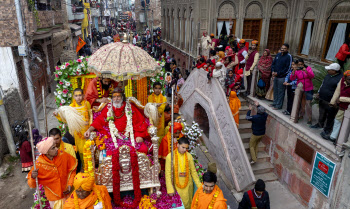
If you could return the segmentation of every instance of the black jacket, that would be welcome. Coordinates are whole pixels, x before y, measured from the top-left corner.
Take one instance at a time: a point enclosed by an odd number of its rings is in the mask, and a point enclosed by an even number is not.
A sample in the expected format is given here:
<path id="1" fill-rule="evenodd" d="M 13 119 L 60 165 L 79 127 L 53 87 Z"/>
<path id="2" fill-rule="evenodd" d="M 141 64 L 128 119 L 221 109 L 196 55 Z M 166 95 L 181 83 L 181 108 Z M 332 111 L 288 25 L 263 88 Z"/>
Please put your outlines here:
<path id="1" fill-rule="evenodd" d="M 253 134 L 257 136 L 264 135 L 265 135 L 266 126 L 266 122 L 268 115 L 266 112 L 259 114 L 258 114 L 251 116 L 251 111 L 250 109 L 247 113 L 246 119 L 250 121 L 252 121 L 252 130 Z"/>
<path id="2" fill-rule="evenodd" d="M 319 98 L 325 101 L 330 102 L 335 91 L 340 80 L 342 79 L 343 75 L 341 72 L 339 74 L 332 76 L 328 74 L 325 77 L 319 90 Z"/>
<path id="3" fill-rule="evenodd" d="M 258 198 L 255 194 L 254 189 L 253 191 L 253 195 L 256 205 L 257 208 L 260 209 L 270 209 L 270 206 L 269 195 L 267 191 L 264 191 L 261 197 L 262 198 Z M 251 209 L 252 207 L 249 197 L 248 193 L 246 191 L 243 196 L 242 200 L 239 204 L 239 205 L 238 209 Z"/>
<path id="4" fill-rule="evenodd" d="M 273 61 L 272 66 L 271 65 L 272 72 L 277 72 L 277 76 L 275 77 L 279 78 L 286 77 L 286 74 L 287 76 L 289 70 L 291 69 L 292 57 L 289 53 L 282 55 L 282 53 L 278 53 Z"/>

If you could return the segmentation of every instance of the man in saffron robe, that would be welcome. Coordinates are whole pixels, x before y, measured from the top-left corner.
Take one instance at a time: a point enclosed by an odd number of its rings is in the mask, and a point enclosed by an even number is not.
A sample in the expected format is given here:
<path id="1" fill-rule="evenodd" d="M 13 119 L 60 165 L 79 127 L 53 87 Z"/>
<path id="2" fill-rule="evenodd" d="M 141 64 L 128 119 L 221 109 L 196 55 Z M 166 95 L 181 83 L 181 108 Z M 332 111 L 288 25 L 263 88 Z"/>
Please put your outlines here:
<path id="1" fill-rule="evenodd" d="M 76 158 L 76 155 L 74 147 L 71 144 L 63 142 L 62 140 L 62 136 L 61 131 L 57 128 L 52 128 L 49 132 L 49 136 L 53 138 L 54 138 L 55 144 L 58 149 L 62 151 L 66 152 L 75 158 Z"/>
<path id="2" fill-rule="evenodd" d="M 90 111 L 91 107 L 89 102 L 83 99 L 84 97 L 83 90 L 79 88 L 76 88 L 73 92 L 73 101 L 70 105 L 70 106 L 75 108 L 79 113 L 81 115 L 84 122 L 83 124 L 79 124 L 82 128 L 79 130 L 77 130 L 73 133 L 75 141 L 75 145 L 79 154 L 82 165 L 84 165 L 84 161 L 83 156 L 85 140 L 84 135 L 85 131 L 89 128 L 90 115 Z M 57 119 L 66 123 L 66 121 L 62 119 L 60 115 L 54 111 L 54 115 L 58 118 Z M 63 117 L 67 119 L 67 116 Z M 72 131 L 71 128 L 70 131 Z"/>
<path id="3" fill-rule="evenodd" d="M 209 171 L 203 174 L 203 185 L 199 187 L 194 196 L 192 202 L 191 209 L 205 209 L 209 208 L 216 209 L 227 209 L 226 198 L 225 200 L 222 190 L 216 185 L 217 179 L 217 178 L 216 174 Z"/>
<path id="4" fill-rule="evenodd" d="M 74 179 L 74 183 L 73 185 L 75 189 L 74 191 L 66 201 L 62 209 L 77 209 L 75 201 L 79 204 L 79 209 L 90 209 L 99 208 L 108 209 L 112 209 L 111 201 L 111 197 L 110 197 L 106 187 L 102 185 L 96 185 L 94 177 L 87 173 L 78 173 Z"/>
<path id="5" fill-rule="evenodd" d="M 160 82 L 155 82 L 153 85 L 153 92 L 148 98 L 148 102 L 151 103 L 157 103 L 158 107 L 158 112 L 160 116 L 157 128 L 157 134 L 160 141 L 164 136 L 164 112 L 167 100 L 166 97 L 163 96 L 161 92 L 162 90 L 162 86 Z"/>
<path id="6" fill-rule="evenodd" d="M 169 148 L 171 144 L 171 125 L 167 133 L 163 138 L 160 145 L 158 154 L 160 159 L 164 159 L 160 161 L 160 162 L 162 166 L 162 170 L 164 170 L 164 161 L 169 153 L 170 152 L 171 152 L 170 148 Z M 181 138 L 183 135 L 181 132 L 183 127 L 182 127 L 181 123 L 175 122 L 174 123 L 174 144 L 173 149 L 175 150 L 177 147 L 177 139 Z M 163 162 L 163 166 L 162 163 L 162 161 Z"/>
<path id="7" fill-rule="evenodd" d="M 73 181 L 76 174 L 77 160 L 73 157 L 67 153 L 58 149 L 55 142 L 54 138 L 49 137 L 44 139 L 36 145 L 38 149 L 41 154 L 36 161 L 36 171 L 33 166 L 30 172 L 29 172 L 27 177 L 28 181 L 28 185 L 32 188 L 36 188 L 36 183 L 35 178 L 38 178 L 38 183 L 44 186 L 46 196 L 49 201 L 51 209 L 62 209 L 66 196 L 70 194 L 73 190 Z"/>
<path id="8" fill-rule="evenodd" d="M 107 103 L 109 102 L 108 97 L 109 99 L 114 88 L 118 87 L 118 82 L 113 81 L 109 78 L 103 78 L 97 77 L 92 80 L 89 83 L 85 93 L 85 97 L 84 99 L 88 101 L 91 105 L 91 107 L 97 107 L 101 104 L 99 103 Z"/>
<path id="9" fill-rule="evenodd" d="M 113 114 L 115 127 L 117 128 L 118 132 L 124 134 L 127 127 L 126 105 L 125 96 L 123 90 L 120 88 L 114 88 L 112 96 L 112 103 L 110 108 L 113 108 Z M 142 143 L 138 151 L 142 152 L 147 154 L 147 150 L 148 150 L 147 146 L 143 143 L 144 139 L 149 139 L 149 135 L 147 130 L 148 126 L 146 122 L 143 114 L 134 104 L 130 104 L 132 113 L 132 128 L 134 135 L 135 141 L 138 143 Z M 91 131 L 97 130 L 101 133 L 109 136 L 109 132 L 104 129 L 105 125 L 107 128 L 109 123 L 107 120 L 107 114 L 109 109 L 107 105 L 101 112 L 101 113 L 94 121 L 89 128 L 84 134 L 85 138 L 89 138 Z"/>
<path id="10" fill-rule="evenodd" d="M 194 188 L 193 187 L 193 181 L 194 181 L 198 189 L 201 185 L 201 183 L 194 165 L 194 161 L 191 154 L 187 152 L 189 145 L 189 140 L 185 137 L 181 137 L 177 145 L 177 148 L 174 153 L 174 177 L 175 187 L 173 185 L 171 177 L 171 153 L 168 154 L 166 158 L 166 165 L 165 172 L 167 193 L 171 196 L 175 194 L 175 188 L 178 194 L 179 194 L 184 205 L 185 209 L 191 209 L 191 200 L 192 202 Z"/>

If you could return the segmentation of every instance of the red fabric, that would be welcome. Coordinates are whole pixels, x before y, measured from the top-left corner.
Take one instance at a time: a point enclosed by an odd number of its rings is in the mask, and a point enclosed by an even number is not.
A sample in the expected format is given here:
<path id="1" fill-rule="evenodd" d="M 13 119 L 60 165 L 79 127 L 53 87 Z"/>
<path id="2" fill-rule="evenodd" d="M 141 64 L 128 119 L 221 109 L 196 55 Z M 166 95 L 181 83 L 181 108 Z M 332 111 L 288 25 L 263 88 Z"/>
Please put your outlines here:
<path id="1" fill-rule="evenodd" d="M 24 141 L 21 146 L 20 149 L 20 153 L 21 163 L 31 163 L 29 162 L 33 163 L 32 153 L 31 146 L 29 142 L 30 141 Z"/>
<path id="2" fill-rule="evenodd" d="M 339 60 L 344 61 L 345 61 L 346 58 L 349 54 L 350 56 L 349 47 L 348 45 L 344 43 L 340 48 L 338 52 L 335 57 Z"/>
<path id="3" fill-rule="evenodd" d="M 134 137 L 141 137 L 144 139 L 149 139 L 149 135 L 147 131 L 148 126 L 146 122 L 145 121 L 145 117 L 135 105 L 131 104 L 132 112 L 132 121 L 134 133 Z M 108 109 L 106 106 L 102 111 L 101 113 L 94 121 L 91 125 L 92 126 L 98 131 L 103 134 L 108 135 L 109 135 L 107 131 L 102 127 L 107 126 L 108 126 L 107 115 Z M 116 118 L 114 119 L 115 125 L 119 132 L 124 133 L 126 128 L 127 120 L 126 114 L 124 112 L 124 115 L 120 118 Z M 112 107 L 114 111 L 114 115 L 118 117 L 122 115 L 125 109 L 125 107 L 126 103 L 124 102 L 121 108 L 116 108 Z M 147 146 L 143 143 L 138 151 L 142 152 L 147 153 Z"/>
<path id="4" fill-rule="evenodd" d="M 247 49 L 248 48 L 244 47 L 239 50 L 237 55 L 238 57 L 239 62 L 240 62 L 245 59 L 243 55 L 241 54 L 245 51 L 247 51 Z"/>
<path id="5" fill-rule="evenodd" d="M 207 63 L 203 63 L 199 64 L 201 63 L 197 63 L 196 67 L 198 68 L 196 69 L 204 68 L 204 67 L 206 64 Z"/>
<path id="6" fill-rule="evenodd" d="M 257 52 L 256 50 L 251 53 L 246 61 L 246 66 L 245 70 L 248 71 L 249 71 L 254 62 L 254 57 Z"/>
<path id="7" fill-rule="evenodd" d="M 101 82 L 100 82 L 98 77 L 97 77 L 93 79 L 92 79 L 88 85 L 87 89 L 85 93 L 85 100 L 89 101 L 89 102 L 91 105 L 91 107 L 95 106 L 99 106 L 101 104 L 97 102 L 94 101 L 99 98 L 99 95 L 97 89 L 97 82 L 101 83 L 100 84 L 100 88 L 102 92 L 102 86 Z M 112 88 L 113 89 L 118 86 L 118 82 L 116 82 L 112 80 L 111 82 Z M 104 90 L 104 95 L 103 93 L 102 97 L 109 97 L 109 90 Z"/>
<path id="8" fill-rule="evenodd" d="M 251 204 L 252 207 L 256 207 L 256 204 L 253 196 L 253 192 L 254 191 L 250 190 L 247 192 L 250 200 Z"/>
<path id="9" fill-rule="evenodd" d="M 258 64 L 258 68 L 262 76 L 262 79 L 266 82 L 264 83 L 268 83 L 270 79 L 271 75 L 271 68 L 273 60 L 272 56 L 270 55 L 270 51 L 269 49 L 265 49 L 266 53 L 267 51 L 267 56 L 262 56 L 259 60 Z"/>
<path id="10" fill-rule="evenodd" d="M 343 77 L 341 81 L 340 92 L 340 97 L 350 97 L 350 88 L 349 84 L 347 87 L 345 84 L 345 77 Z M 350 103 L 344 102 L 340 102 L 339 105 L 340 109 L 345 110 L 347 110 Z"/>

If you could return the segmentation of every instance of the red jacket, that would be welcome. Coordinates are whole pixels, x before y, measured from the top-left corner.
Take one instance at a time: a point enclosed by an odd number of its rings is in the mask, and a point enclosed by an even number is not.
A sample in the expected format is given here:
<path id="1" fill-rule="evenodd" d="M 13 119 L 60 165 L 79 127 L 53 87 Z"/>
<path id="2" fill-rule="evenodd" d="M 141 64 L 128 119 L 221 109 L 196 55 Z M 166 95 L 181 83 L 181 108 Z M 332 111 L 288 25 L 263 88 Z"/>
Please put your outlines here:
<path id="1" fill-rule="evenodd" d="M 338 52 L 335 57 L 339 60 L 344 61 L 345 61 L 346 58 L 349 54 L 350 56 L 349 47 L 345 42 L 340 48 Z"/>

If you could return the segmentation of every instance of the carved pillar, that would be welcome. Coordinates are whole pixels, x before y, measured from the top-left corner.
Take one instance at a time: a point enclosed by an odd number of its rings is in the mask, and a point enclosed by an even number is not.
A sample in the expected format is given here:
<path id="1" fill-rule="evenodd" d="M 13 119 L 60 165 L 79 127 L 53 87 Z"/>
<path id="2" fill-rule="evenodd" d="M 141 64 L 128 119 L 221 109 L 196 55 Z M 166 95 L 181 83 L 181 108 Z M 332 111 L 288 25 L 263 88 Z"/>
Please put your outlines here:
<path id="1" fill-rule="evenodd" d="M 256 65 L 253 70 L 252 72 L 252 76 L 251 74 L 252 78 L 250 92 L 249 91 L 250 95 L 250 96 L 254 97 L 255 95 L 257 84 L 257 76 L 258 72 L 257 65 Z"/>
<path id="2" fill-rule="evenodd" d="M 296 90 L 295 91 L 295 97 L 294 95 L 293 105 L 292 109 L 291 116 L 290 120 L 295 123 L 299 122 L 298 121 L 299 115 L 299 111 L 302 98 L 303 92 L 303 84 L 300 82 L 297 86 Z"/>
<path id="3" fill-rule="evenodd" d="M 339 134 L 337 142 L 337 150 L 341 150 L 343 143 L 346 143 L 349 137 L 350 129 L 350 104 L 348 108 L 344 113 L 344 116 L 341 128 Z"/>

